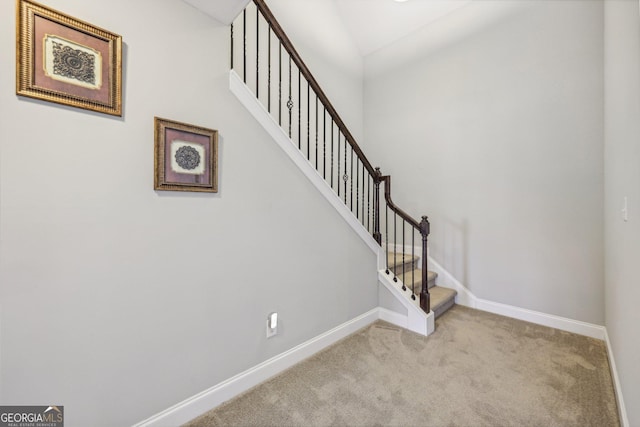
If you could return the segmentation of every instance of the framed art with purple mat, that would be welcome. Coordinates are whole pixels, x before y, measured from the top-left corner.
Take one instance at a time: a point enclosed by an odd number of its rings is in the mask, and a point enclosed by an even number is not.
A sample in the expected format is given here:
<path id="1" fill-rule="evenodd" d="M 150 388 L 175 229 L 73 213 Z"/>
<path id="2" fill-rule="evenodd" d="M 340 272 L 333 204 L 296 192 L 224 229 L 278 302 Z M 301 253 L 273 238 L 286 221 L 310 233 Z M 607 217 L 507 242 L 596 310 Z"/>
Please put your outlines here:
<path id="1" fill-rule="evenodd" d="M 217 131 L 197 126 L 155 117 L 154 121 L 155 127 L 155 173 L 154 186 L 155 190 L 206 192 L 218 192 L 218 169 L 217 164 L 218 150 Z"/>
<path id="2" fill-rule="evenodd" d="M 87 23 L 29 0 L 17 0 L 17 24 L 16 93 L 19 95 L 118 116 L 122 116 L 122 38 L 118 35 Z"/>

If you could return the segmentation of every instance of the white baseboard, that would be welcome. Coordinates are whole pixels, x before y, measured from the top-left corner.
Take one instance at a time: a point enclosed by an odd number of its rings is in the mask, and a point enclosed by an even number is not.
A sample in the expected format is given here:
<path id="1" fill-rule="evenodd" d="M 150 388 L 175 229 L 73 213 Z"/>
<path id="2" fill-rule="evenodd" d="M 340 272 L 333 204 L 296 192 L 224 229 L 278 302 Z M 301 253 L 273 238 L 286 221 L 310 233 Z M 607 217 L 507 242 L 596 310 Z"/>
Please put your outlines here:
<path id="1" fill-rule="evenodd" d="M 135 427 L 171 427 L 183 424 L 193 419 L 274 376 L 351 334 L 369 325 L 378 319 L 383 320 L 400 327 L 412 330 L 410 317 L 381 307 L 377 307 L 316 337 L 214 386 L 132 426 Z M 578 332 L 569 329 L 577 329 L 588 332 L 597 331 L 606 342 L 619 412 L 621 427 L 629 427 L 628 420 L 611 345 L 605 328 L 595 325 L 585 324 L 568 319 L 488 301 L 476 298 L 475 308 L 519 319 L 589 336 L 598 335 Z M 421 324 L 433 332 L 433 311 L 428 320 L 420 319 Z"/>
<path id="2" fill-rule="evenodd" d="M 609 359 L 609 364 L 614 385 L 621 427 L 630 427 L 624 402 L 612 348 L 607 332 L 606 327 L 522 308 L 490 301 L 478 298 L 433 259 L 428 256 L 429 268 L 438 274 L 438 285 L 451 288 L 457 290 L 456 303 L 473 308 L 521 320 L 591 337 L 605 341 Z"/>
<path id="3" fill-rule="evenodd" d="M 558 316 L 522 308 L 477 298 L 475 308 L 485 311 L 529 322 L 558 329 L 602 340 L 605 338 L 605 328 L 602 326 Z"/>
<path id="4" fill-rule="evenodd" d="M 174 427 L 185 423 L 214 408 L 247 390 L 261 383 L 329 346 L 381 318 L 392 323 L 400 319 L 387 313 L 381 313 L 381 308 L 375 308 L 322 334 L 268 360 L 179 403 L 153 416 L 134 425 L 133 427 Z"/>
<path id="5" fill-rule="evenodd" d="M 630 427 L 622 392 L 612 347 L 607 332 L 605 328 L 605 340 L 607 348 L 608 356 L 609 360 L 609 364 L 611 372 L 617 404 L 621 427 Z"/>
<path id="6" fill-rule="evenodd" d="M 603 340 L 604 340 L 606 331 L 604 326 L 598 325 L 527 309 L 510 305 L 494 302 L 477 297 L 434 260 L 429 256 L 429 268 L 438 274 L 438 286 L 446 287 L 454 289 L 458 292 L 455 303 L 465 306 L 525 321 Z"/>
<path id="7" fill-rule="evenodd" d="M 525 321 L 603 340 L 605 339 L 605 330 L 604 326 L 589 323 L 514 306 L 478 298 L 467 288 L 430 256 L 428 256 L 428 268 L 438 274 L 437 282 L 438 286 L 457 290 L 457 295 L 455 299 L 457 304 Z M 403 250 L 409 253 L 421 254 L 421 248 L 415 247 L 389 244 L 389 249 L 399 251 Z"/>
<path id="8" fill-rule="evenodd" d="M 379 319 L 395 325 L 403 328 L 408 329 L 408 318 L 407 316 L 385 308 L 379 307 Z"/>

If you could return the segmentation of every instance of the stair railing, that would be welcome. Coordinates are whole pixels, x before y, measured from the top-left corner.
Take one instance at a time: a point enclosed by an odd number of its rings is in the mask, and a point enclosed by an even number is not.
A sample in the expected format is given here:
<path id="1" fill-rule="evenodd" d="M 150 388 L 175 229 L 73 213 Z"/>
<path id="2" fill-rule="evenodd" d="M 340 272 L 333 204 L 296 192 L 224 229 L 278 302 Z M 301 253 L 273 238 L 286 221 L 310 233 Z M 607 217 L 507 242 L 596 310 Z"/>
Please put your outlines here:
<path id="1" fill-rule="evenodd" d="M 427 282 L 427 242 L 429 231 L 429 223 L 426 216 L 419 222 L 397 207 L 391 200 L 391 177 L 381 175 L 380 169 L 373 167 L 320 86 L 305 64 L 264 0 L 253 0 L 231 25 L 231 69 L 236 71 L 273 118 L 310 163 L 378 243 L 382 246 L 381 219 L 379 189 L 381 183 L 385 183 L 385 237 L 387 260 L 386 274 L 393 275 L 393 281 L 398 281 L 398 274 L 402 274 L 403 290 L 410 289 L 412 299 L 416 299 L 413 270 L 403 262 L 402 267 L 390 268 L 390 258 L 394 256 L 394 264 L 398 265 L 397 258 L 407 256 L 410 250 L 412 262 L 416 259 L 414 245 L 417 232 L 422 240 L 422 287 L 419 291 L 421 308 L 427 313 L 431 310 Z M 405 285 L 410 271 L 411 285 L 408 289 Z M 388 227 L 392 214 L 393 228 Z M 398 233 L 398 218 L 402 230 Z M 405 247 L 411 241 L 410 248 Z"/>
<path id="2" fill-rule="evenodd" d="M 375 168 L 378 173 L 378 182 L 384 182 L 386 207 L 385 212 L 385 244 L 387 248 L 386 261 L 386 275 L 393 273 L 393 281 L 398 282 L 398 274 L 401 270 L 402 289 L 407 290 L 406 283 L 410 282 L 411 298 L 416 300 L 415 279 L 415 263 L 417 259 L 415 252 L 416 234 L 421 240 L 421 272 L 420 307 L 428 314 L 430 310 L 430 297 L 428 287 L 428 269 L 427 260 L 428 236 L 430 232 L 430 224 L 427 216 L 422 216 L 421 221 L 418 222 L 405 212 L 394 204 L 391 197 L 391 176 L 381 174 L 379 168 Z M 393 252 L 388 252 L 390 247 L 394 248 Z M 410 252 L 410 260 L 405 259 Z M 400 220 L 400 226 L 398 226 L 398 216 Z M 401 268 L 397 268 L 400 260 Z M 395 267 L 390 269 L 390 263 Z M 402 252 L 398 256 L 398 249 Z M 392 226 L 388 225 L 391 220 Z M 406 269 L 409 262 L 410 267 Z"/>

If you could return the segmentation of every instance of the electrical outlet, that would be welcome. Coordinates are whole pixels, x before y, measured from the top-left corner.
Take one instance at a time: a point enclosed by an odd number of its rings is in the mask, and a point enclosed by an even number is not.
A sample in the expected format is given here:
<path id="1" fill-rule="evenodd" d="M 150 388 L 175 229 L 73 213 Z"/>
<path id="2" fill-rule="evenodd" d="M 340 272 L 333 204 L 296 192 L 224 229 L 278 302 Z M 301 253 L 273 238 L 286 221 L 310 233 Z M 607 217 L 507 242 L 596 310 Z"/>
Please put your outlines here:
<path id="1" fill-rule="evenodd" d="M 267 319 L 266 332 L 266 337 L 269 338 L 277 334 L 278 322 L 278 314 L 277 312 L 273 312 L 268 315 Z"/>

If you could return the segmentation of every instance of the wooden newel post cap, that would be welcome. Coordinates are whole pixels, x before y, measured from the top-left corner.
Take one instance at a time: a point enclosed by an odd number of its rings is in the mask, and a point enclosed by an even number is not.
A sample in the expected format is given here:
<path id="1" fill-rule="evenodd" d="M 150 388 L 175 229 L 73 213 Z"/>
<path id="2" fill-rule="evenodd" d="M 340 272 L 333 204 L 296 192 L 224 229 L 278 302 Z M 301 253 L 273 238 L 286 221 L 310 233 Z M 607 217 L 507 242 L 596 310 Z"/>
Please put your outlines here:
<path id="1" fill-rule="evenodd" d="M 420 223 L 420 231 L 423 236 L 429 235 L 430 231 L 430 224 L 427 216 L 422 216 L 422 219 Z"/>

